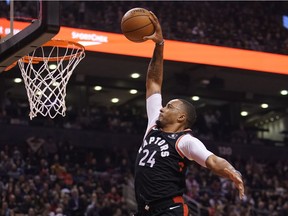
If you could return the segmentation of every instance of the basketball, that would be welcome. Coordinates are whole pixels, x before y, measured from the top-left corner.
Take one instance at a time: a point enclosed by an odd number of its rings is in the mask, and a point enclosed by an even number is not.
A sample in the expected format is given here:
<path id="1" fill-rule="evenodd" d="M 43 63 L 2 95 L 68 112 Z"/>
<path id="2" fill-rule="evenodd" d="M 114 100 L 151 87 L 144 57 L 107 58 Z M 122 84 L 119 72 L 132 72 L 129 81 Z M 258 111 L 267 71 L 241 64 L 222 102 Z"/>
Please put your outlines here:
<path id="1" fill-rule="evenodd" d="M 150 14 L 149 11 L 143 8 L 133 8 L 125 13 L 121 21 L 121 28 L 122 32 L 127 39 L 133 42 L 138 42 L 138 43 L 146 41 L 147 40 L 143 40 L 144 35 L 145 36 L 149 36 L 153 34 L 155 30 L 154 26 L 149 17 Z"/>

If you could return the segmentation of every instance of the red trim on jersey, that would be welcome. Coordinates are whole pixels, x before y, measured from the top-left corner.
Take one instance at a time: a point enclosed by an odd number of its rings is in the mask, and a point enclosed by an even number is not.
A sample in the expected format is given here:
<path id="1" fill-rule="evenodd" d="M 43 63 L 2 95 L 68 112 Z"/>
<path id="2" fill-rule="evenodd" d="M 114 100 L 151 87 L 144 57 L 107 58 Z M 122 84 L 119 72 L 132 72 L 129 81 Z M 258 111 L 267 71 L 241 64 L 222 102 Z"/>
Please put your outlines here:
<path id="1" fill-rule="evenodd" d="M 183 135 L 179 137 L 175 145 L 175 148 L 179 155 L 183 158 L 185 157 L 183 153 L 181 151 L 178 146 L 178 144 L 181 138 L 185 135 L 187 134 L 183 134 Z"/>
<path id="2" fill-rule="evenodd" d="M 186 205 L 182 196 L 176 196 L 178 197 L 174 197 L 173 200 L 174 203 L 182 203 L 183 205 L 183 216 L 188 216 L 189 212 L 189 210 L 187 204 Z"/>
<path id="3" fill-rule="evenodd" d="M 183 216 L 188 216 L 189 215 L 189 211 L 188 206 L 187 204 L 183 204 Z"/>
<path id="4" fill-rule="evenodd" d="M 176 196 L 178 197 L 174 197 L 173 200 L 174 203 L 184 203 L 184 200 L 182 196 Z"/>

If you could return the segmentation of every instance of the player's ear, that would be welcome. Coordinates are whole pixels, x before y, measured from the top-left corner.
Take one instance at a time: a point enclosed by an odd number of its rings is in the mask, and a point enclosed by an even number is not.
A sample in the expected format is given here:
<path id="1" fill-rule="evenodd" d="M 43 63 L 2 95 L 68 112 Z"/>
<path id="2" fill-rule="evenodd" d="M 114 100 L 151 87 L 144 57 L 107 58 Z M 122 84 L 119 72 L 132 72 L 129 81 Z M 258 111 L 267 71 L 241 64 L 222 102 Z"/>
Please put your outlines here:
<path id="1" fill-rule="evenodd" d="M 180 114 L 178 117 L 178 121 L 180 122 L 184 122 L 186 118 L 185 114 Z"/>

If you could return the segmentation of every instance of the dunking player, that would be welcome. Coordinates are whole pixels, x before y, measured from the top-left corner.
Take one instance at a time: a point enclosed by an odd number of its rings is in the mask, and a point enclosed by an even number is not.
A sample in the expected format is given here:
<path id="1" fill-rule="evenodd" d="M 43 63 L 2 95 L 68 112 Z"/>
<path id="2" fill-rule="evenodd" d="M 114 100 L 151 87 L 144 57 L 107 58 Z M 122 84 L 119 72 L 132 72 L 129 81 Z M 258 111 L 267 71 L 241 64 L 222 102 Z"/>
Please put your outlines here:
<path id="1" fill-rule="evenodd" d="M 136 160 L 135 171 L 135 191 L 138 208 L 137 216 L 188 216 L 188 207 L 184 202 L 182 196 L 185 189 L 185 171 L 189 162 L 193 160 L 202 166 L 208 168 L 217 175 L 228 178 L 233 181 L 239 192 L 240 199 L 244 197 L 244 187 L 241 175 L 229 162 L 207 150 L 203 143 L 198 139 L 192 136 L 191 131 L 191 127 L 195 121 L 196 117 L 194 106 L 190 103 L 181 99 L 175 99 L 168 102 L 165 107 L 162 107 L 162 100 L 161 91 L 163 76 L 163 57 L 164 41 L 161 27 L 156 16 L 151 12 L 150 18 L 154 24 L 156 29 L 154 34 L 145 38 L 152 40 L 155 44 L 154 52 L 148 67 L 146 81 L 146 101 L 148 120 L 148 124 L 142 145 L 139 150 Z"/>

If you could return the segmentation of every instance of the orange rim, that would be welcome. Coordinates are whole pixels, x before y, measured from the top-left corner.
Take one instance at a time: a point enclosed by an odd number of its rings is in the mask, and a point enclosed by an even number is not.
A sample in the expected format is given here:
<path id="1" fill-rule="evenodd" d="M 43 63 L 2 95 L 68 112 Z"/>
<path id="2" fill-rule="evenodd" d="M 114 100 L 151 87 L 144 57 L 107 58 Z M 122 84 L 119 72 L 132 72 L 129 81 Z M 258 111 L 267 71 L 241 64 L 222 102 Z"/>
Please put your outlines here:
<path id="1" fill-rule="evenodd" d="M 51 61 L 55 62 L 63 59 L 64 60 L 68 60 L 72 57 L 76 56 L 77 57 L 81 55 L 85 51 L 85 47 L 82 45 L 76 42 L 63 40 L 51 40 L 40 46 L 43 47 L 54 47 L 67 48 L 71 47 L 71 49 L 77 47 L 78 47 L 78 49 L 76 53 L 70 54 L 65 56 L 49 57 L 44 57 L 30 56 L 28 55 L 21 58 L 20 61 L 27 63 L 31 62 L 32 64 L 36 64 L 42 61 L 47 61 L 51 62 Z"/>
<path id="2" fill-rule="evenodd" d="M 17 65 L 17 61 L 14 62 L 10 65 L 5 68 L 4 70 L 5 72 L 10 70 L 16 66 Z"/>

